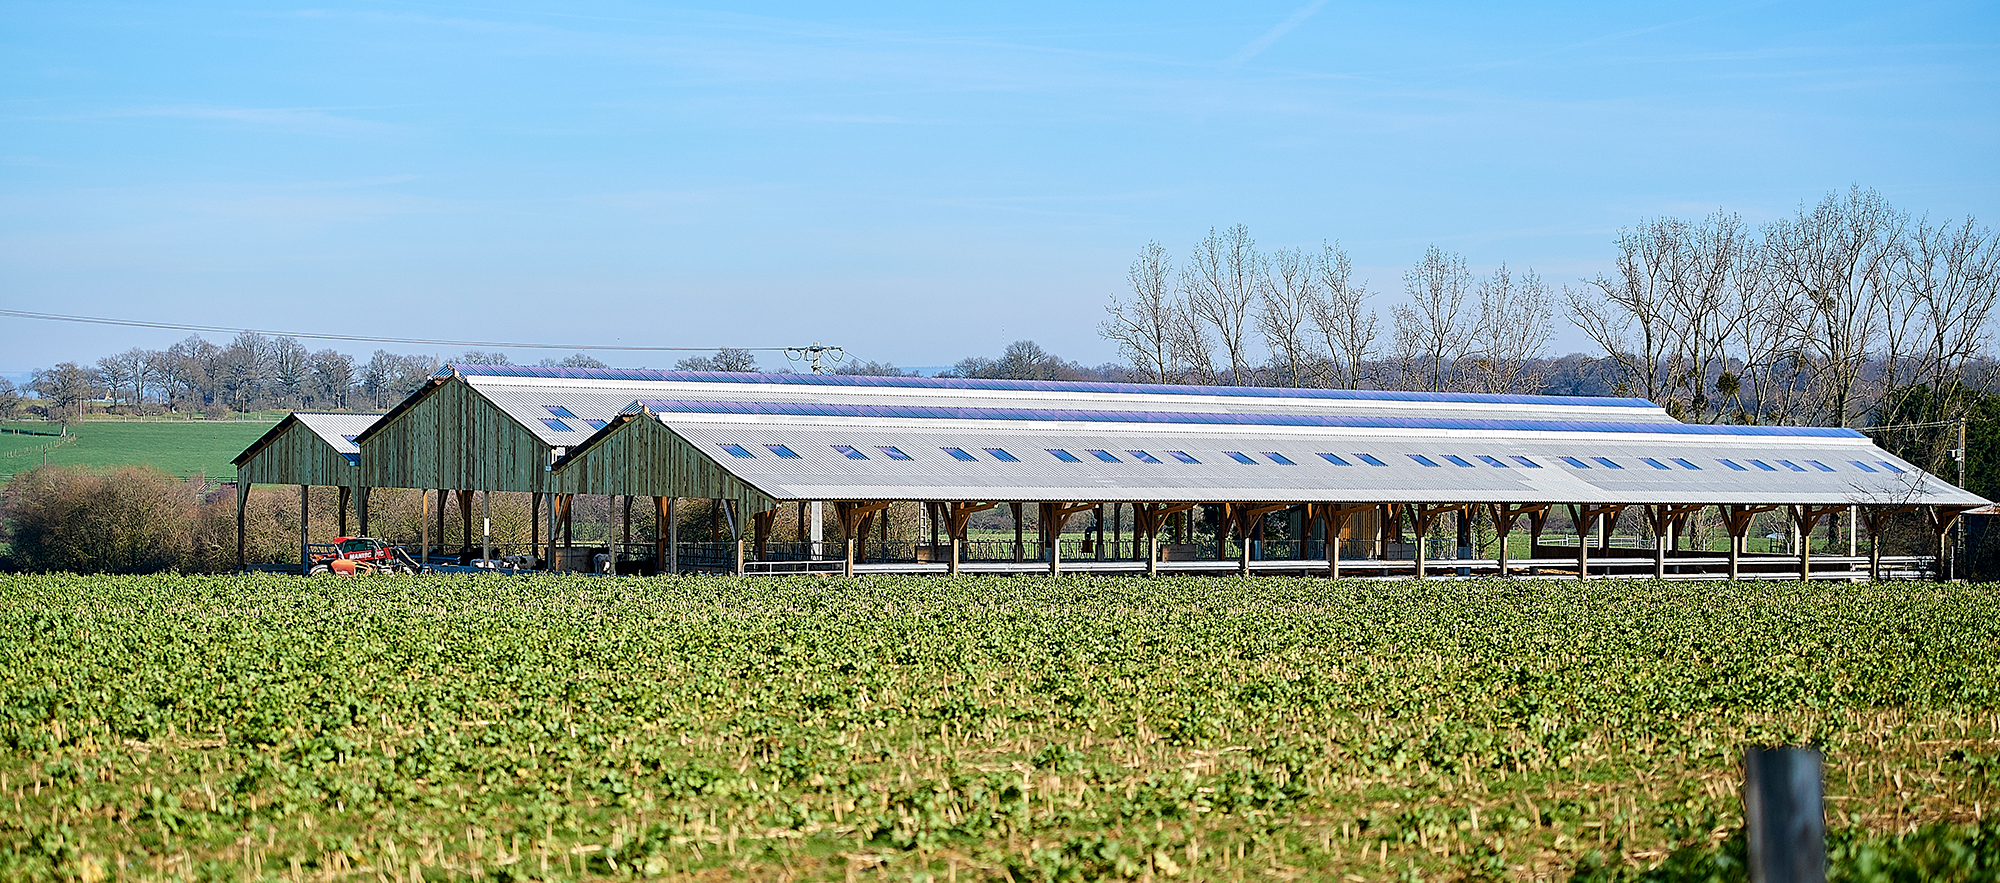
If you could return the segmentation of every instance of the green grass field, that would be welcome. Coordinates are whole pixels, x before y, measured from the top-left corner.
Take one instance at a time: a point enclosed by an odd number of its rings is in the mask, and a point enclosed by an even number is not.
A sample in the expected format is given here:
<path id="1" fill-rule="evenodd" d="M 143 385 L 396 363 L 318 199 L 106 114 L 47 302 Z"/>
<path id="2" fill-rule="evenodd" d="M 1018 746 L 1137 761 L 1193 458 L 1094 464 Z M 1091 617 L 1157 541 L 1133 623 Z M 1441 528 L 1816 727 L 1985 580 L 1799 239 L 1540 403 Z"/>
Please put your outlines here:
<path id="1" fill-rule="evenodd" d="M 196 421 L 85 421 L 69 427 L 75 440 L 42 451 L 58 439 L 44 435 L 0 433 L 0 476 L 14 475 L 42 462 L 97 468 L 149 464 L 180 476 L 205 475 L 212 478 L 233 479 L 235 471 L 230 461 L 275 423 Z M 5 427 L 49 434 L 61 430 L 53 423 L 15 423 Z"/>
<path id="2" fill-rule="evenodd" d="M 0 878 L 11 880 L 528 880 L 532 879 L 845 880 L 1743 880 L 1738 758 L 1745 744 L 1810 743 L 1825 750 L 1833 881 L 1985 880 L 2000 873 L 2000 828 L 1989 814 L 2000 750 L 2000 594 L 1991 586 L 1467 582 L 1422 584 L 1276 579 L 896 578 L 822 579 L 385 578 L 0 576 L 0 806 Z"/>

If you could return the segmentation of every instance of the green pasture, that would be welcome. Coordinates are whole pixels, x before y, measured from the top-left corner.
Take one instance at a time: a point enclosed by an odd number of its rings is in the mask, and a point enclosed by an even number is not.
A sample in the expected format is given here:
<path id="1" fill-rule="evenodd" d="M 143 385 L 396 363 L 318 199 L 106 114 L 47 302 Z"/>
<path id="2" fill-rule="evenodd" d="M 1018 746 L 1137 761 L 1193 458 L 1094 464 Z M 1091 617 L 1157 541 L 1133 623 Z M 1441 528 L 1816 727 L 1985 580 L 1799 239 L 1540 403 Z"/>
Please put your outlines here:
<path id="1" fill-rule="evenodd" d="M 1744 880 L 1739 755 L 1745 744 L 1812 744 L 1825 752 L 1831 881 L 1993 880 L 2000 871 L 2000 820 L 1990 814 L 2000 757 L 2000 593 L 1993 586 L 1485 581 L 1429 584 L 1285 579 L 402 577 L 101 577 L 0 575 L 0 815 L 0 880 L 388 881 L 597 879 L 1039 881 Z"/>
<path id="2" fill-rule="evenodd" d="M 133 465 L 152 465 L 179 476 L 205 475 L 212 478 L 233 479 L 235 471 L 230 461 L 276 422 L 234 422 L 195 420 L 191 421 L 86 421 L 70 426 L 71 441 L 60 440 L 61 427 L 52 423 L 9 423 L 0 428 L 19 431 L 0 432 L 0 476 L 13 475 L 42 462 L 99 468 Z"/>

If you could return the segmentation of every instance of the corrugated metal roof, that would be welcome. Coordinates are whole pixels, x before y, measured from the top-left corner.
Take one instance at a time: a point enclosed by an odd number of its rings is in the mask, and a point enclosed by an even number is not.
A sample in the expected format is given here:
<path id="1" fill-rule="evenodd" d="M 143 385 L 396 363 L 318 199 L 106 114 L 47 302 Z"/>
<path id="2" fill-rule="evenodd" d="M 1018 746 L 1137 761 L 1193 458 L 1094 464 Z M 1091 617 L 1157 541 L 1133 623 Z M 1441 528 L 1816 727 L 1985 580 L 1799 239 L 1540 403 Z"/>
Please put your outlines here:
<path id="1" fill-rule="evenodd" d="M 359 450 L 353 439 L 381 418 L 381 414 L 323 413 L 310 413 L 300 412 L 292 415 L 341 454 L 358 455 Z"/>
<path id="2" fill-rule="evenodd" d="M 781 500 L 850 499 L 1157 501 L 1274 501 L 1715 503 L 1910 504 L 1978 505 L 1985 502 L 1888 454 L 1862 438 L 1685 437 L 1662 433 L 1435 431 L 1053 424 L 1042 426 L 967 421 L 941 426 L 853 420 L 842 426 L 802 425 L 796 421 L 668 414 L 657 418 L 706 450 L 727 470 Z M 894 446 L 911 459 L 898 461 L 878 454 L 878 446 Z M 998 462 L 985 448 L 1008 450 L 1019 462 Z M 787 445 L 799 458 L 780 458 L 764 446 Z M 834 448 L 850 445 L 870 458 L 855 461 Z M 739 444 L 755 456 L 741 459 L 721 447 Z M 1141 463 L 1131 450 L 1145 450 L 1161 463 Z M 966 463 L 943 448 L 958 447 L 976 459 Z M 1181 463 L 1169 451 L 1184 451 L 1200 463 Z M 1066 450 L 1078 459 L 1065 463 L 1048 449 Z M 1297 465 L 1278 465 L 1266 453 L 1279 453 Z M 1090 451 L 1104 450 L 1121 462 L 1103 462 Z M 1800 463 L 1804 473 L 1776 465 L 1782 459 Z M 1333 453 L 1352 465 L 1337 466 L 1320 455 Z M 1441 466 L 1421 466 L 1411 455 L 1424 455 Z M 1236 462 L 1229 451 L 1244 453 L 1255 465 Z M 1509 465 L 1497 468 L 1479 459 L 1484 454 Z M 1773 466 L 1774 472 L 1748 465 L 1755 458 Z M 1728 469 L 1719 459 L 1733 459 L 1746 471 Z M 1512 457 L 1526 457 L 1541 468 L 1522 466 Z M 1657 469 L 1644 463 L 1649 456 L 1670 468 Z M 1575 458 L 1590 468 L 1570 467 L 1563 458 Z M 1852 460 L 1867 462 L 1877 472 L 1864 472 Z M 1364 453 L 1386 465 L 1366 465 Z M 1832 471 L 1804 465 L 1824 462 Z M 1473 465 L 1453 465 L 1452 455 Z"/>

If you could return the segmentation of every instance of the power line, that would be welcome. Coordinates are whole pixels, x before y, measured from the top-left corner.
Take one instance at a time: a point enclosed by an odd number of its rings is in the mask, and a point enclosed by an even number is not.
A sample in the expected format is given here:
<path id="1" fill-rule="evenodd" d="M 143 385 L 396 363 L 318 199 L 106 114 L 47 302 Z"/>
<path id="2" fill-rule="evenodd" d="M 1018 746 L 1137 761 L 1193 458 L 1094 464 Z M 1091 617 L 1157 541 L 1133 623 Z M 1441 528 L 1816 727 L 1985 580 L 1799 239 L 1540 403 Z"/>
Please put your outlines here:
<path id="1" fill-rule="evenodd" d="M 278 331 L 100 317 L 79 316 L 6 309 L 0 309 L 0 316 L 55 321 L 226 334 L 254 333 L 262 335 L 356 342 L 471 348 L 591 350 L 656 352 L 714 352 L 723 347 L 685 347 L 474 341 L 383 337 L 312 332 Z M 736 349 L 767 352 L 784 352 L 787 347 L 741 347 Z"/>

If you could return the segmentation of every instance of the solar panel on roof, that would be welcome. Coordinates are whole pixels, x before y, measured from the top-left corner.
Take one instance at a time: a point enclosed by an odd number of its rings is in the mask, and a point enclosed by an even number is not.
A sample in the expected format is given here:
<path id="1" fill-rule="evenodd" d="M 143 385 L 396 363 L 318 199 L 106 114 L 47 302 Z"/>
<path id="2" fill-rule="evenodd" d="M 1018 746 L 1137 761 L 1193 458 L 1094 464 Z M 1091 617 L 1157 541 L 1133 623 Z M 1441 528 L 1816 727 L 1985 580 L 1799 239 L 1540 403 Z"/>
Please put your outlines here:
<path id="1" fill-rule="evenodd" d="M 1199 465 L 1200 461 L 1192 456 L 1182 451 L 1166 451 L 1171 456 L 1183 463 Z"/>
<path id="2" fill-rule="evenodd" d="M 1277 452 L 1262 452 L 1263 456 L 1269 459 L 1276 464 L 1290 466 L 1297 464 L 1281 453 Z"/>
<path id="3" fill-rule="evenodd" d="M 1429 467 L 1435 467 L 1442 468 L 1440 464 L 1421 454 L 1409 454 L 1408 457 L 1419 464 Z"/>
<path id="4" fill-rule="evenodd" d="M 942 447 L 941 449 L 957 460 L 968 462 L 976 462 L 976 457 L 961 448 L 955 447 Z"/>
<path id="5" fill-rule="evenodd" d="M 1525 456 L 1512 455 L 1508 458 L 1513 460 L 1517 463 L 1527 468 L 1542 468 L 1539 464 Z"/>
<path id="6" fill-rule="evenodd" d="M 1116 456 L 1104 450 L 1091 449 L 1087 451 L 1102 462 L 1115 463 L 1121 462 Z"/>
<path id="7" fill-rule="evenodd" d="M 912 461 L 914 458 L 894 446 L 877 446 L 877 450 L 893 460 L 906 461 Z"/>
<path id="8" fill-rule="evenodd" d="M 1742 466 L 1727 458 L 1718 458 L 1718 462 L 1722 464 L 1733 471 L 1748 471 L 1747 467 Z"/>
<path id="9" fill-rule="evenodd" d="M 1648 457 L 1641 457 L 1641 461 L 1650 466 L 1658 470 L 1670 470 L 1670 467 L 1656 459 Z"/>
<path id="10" fill-rule="evenodd" d="M 1162 462 L 1146 451 L 1140 450 L 1128 450 L 1127 453 L 1143 463 L 1158 464 Z"/>
<path id="11" fill-rule="evenodd" d="M 1064 462 L 1075 463 L 1082 462 L 1072 454 L 1065 450 L 1061 449 L 1047 449 L 1045 450 L 1059 460 Z"/>
<path id="12" fill-rule="evenodd" d="M 1588 465 L 1575 458 L 1567 456 L 1561 456 L 1559 459 L 1576 468 L 1583 469 L 1590 469 Z"/>
<path id="13" fill-rule="evenodd" d="M 1700 467 L 1685 459 L 1681 458 L 1669 458 L 1675 463 L 1687 469 L 1699 471 Z"/>
<path id="14" fill-rule="evenodd" d="M 837 451 L 841 453 L 849 459 L 858 460 L 865 460 L 869 459 L 865 454 L 852 446 L 840 445 L 830 445 Z"/>
<path id="15" fill-rule="evenodd" d="M 575 430 L 561 420 L 552 417 L 550 418 L 540 418 L 540 421 L 550 428 L 562 432 L 573 432 Z"/>
<path id="16" fill-rule="evenodd" d="M 1779 460 L 1780 464 L 1785 466 L 1791 470 L 1797 472 L 1804 472 L 1809 471 L 1804 468 L 1789 460 Z"/>
<path id="17" fill-rule="evenodd" d="M 1748 461 L 1762 471 L 1777 471 L 1776 468 L 1761 460 L 1757 459 L 1752 459 Z"/>
<path id="18" fill-rule="evenodd" d="M 1904 470 L 1887 461 L 1876 461 L 1883 467 L 1896 474 L 1906 474 L 1906 470 Z"/>
<path id="19" fill-rule="evenodd" d="M 1224 454 L 1239 463 L 1247 465 L 1256 465 L 1256 461 L 1241 452 L 1233 451 L 1225 451 Z"/>
<path id="20" fill-rule="evenodd" d="M 578 416 L 564 406 L 554 405 L 544 405 L 545 409 L 553 415 L 557 417 L 574 419 Z"/>
<path id="21" fill-rule="evenodd" d="M 1458 466 L 1468 468 L 1474 468 L 1472 463 L 1456 455 L 1445 455 L 1446 460 Z"/>
<path id="22" fill-rule="evenodd" d="M 1865 472 L 1872 473 L 1877 473 L 1878 471 L 1860 460 L 1851 460 L 1850 462 L 1855 466 Z"/>
<path id="23" fill-rule="evenodd" d="M 591 419 L 585 419 L 583 422 L 589 425 L 595 430 L 600 430 L 608 425 L 607 421 Z"/>
<path id="24" fill-rule="evenodd" d="M 1351 466 L 1349 462 L 1335 454 L 1321 452 L 1317 455 L 1332 465 L 1341 466 Z"/>
<path id="25" fill-rule="evenodd" d="M 1641 432 L 1670 434 L 1861 438 L 1859 431 L 1837 427 L 1802 427 L 1528 419 L 1504 419 L 1394 415 L 1261 414 L 1222 412 L 1120 411 L 1076 409 L 980 408 L 933 406 L 895 407 L 825 403 L 737 402 L 655 399 L 640 402 L 656 412 L 766 414 L 811 416 L 1032 421 L 1113 422 L 1249 426 L 1288 425 L 1339 428 L 1495 429 L 1527 431 Z"/>
<path id="26" fill-rule="evenodd" d="M 1498 468 L 1510 468 L 1506 463 L 1494 457 L 1483 455 L 1476 455 L 1477 459 L 1490 466 Z"/>
<path id="27" fill-rule="evenodd" d="M 723 443 L 718 446 L 736 458 L 755 458 L 755 455 L 746 448 L 739 444 Z"/>
<path id="28" fill-rule="evenodd" d="M 1373 466 L 1386 466 L 1387 464 L 1374 456 L 1366 453 L 1357 453 L 1356 456 L 1364 462 Z"/>
<path id="29" fill-rule="evenodd" d="M 802 459 L 802 457 L 786 445 L 782 444 L 764 444 L 766 448 L 781 459 Z"/>
<path id="30" fill-rule="evenodd" d="M 1592 457 L 1592 460 L 1611 469 L 1622 471 L 1623 467 L 1614 461 L 1604 457 Z"/>
<path id="31" fill-rule="evenodd" d="M 1837 470 L 1817 460 L 1807 460 L 1808 464 L 1824 472 L 1833 472 Z"/>
<path id="32" fill-rule="evenodd" d="M 1004 462 L 1019 462 L 1017 458 L 1006 450 L 999 448 L 985 448 L 984 450 L 991 455 L 997 460 Z"/>

